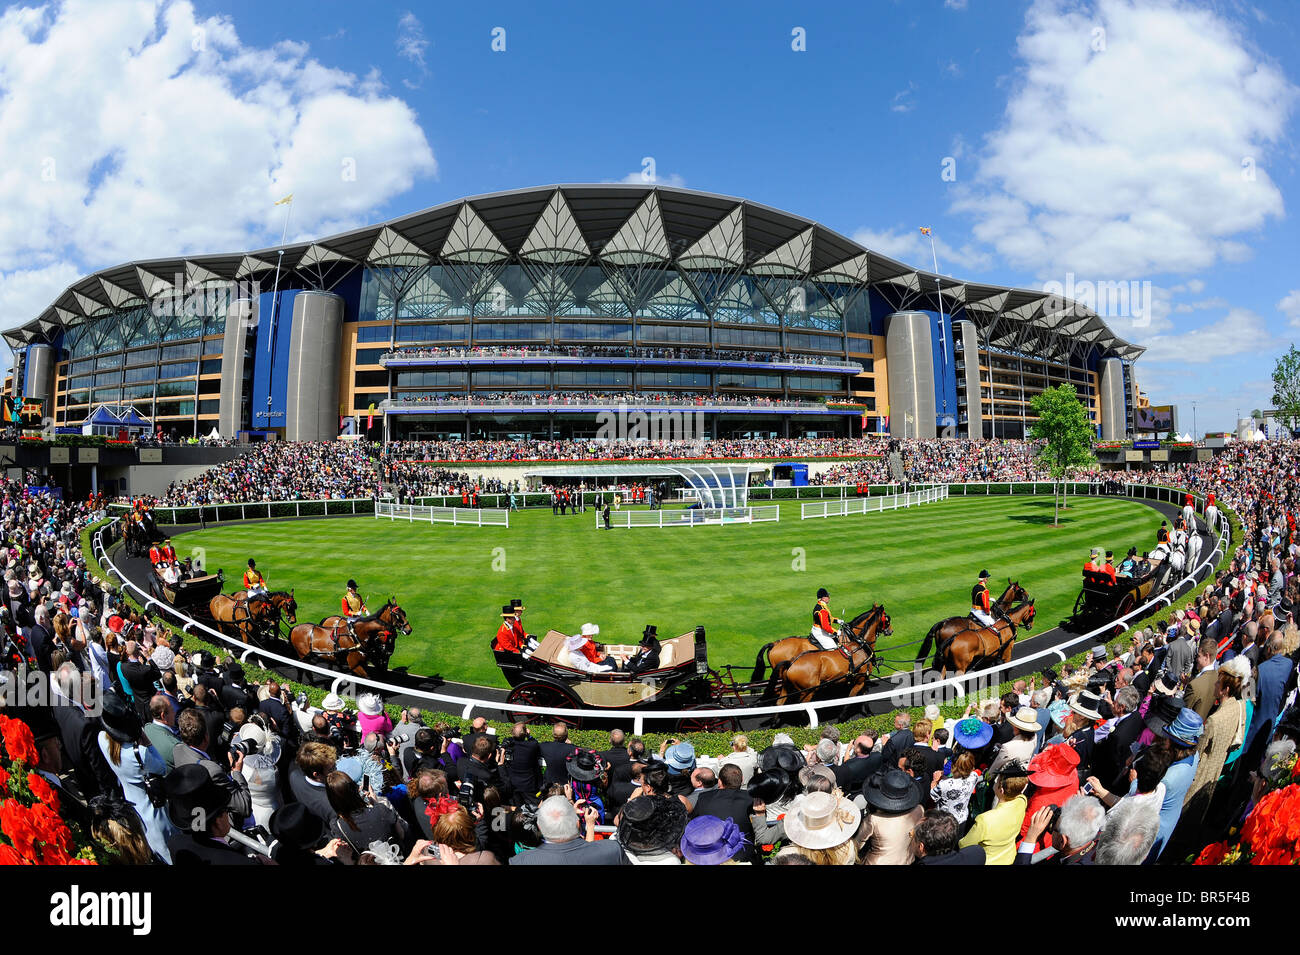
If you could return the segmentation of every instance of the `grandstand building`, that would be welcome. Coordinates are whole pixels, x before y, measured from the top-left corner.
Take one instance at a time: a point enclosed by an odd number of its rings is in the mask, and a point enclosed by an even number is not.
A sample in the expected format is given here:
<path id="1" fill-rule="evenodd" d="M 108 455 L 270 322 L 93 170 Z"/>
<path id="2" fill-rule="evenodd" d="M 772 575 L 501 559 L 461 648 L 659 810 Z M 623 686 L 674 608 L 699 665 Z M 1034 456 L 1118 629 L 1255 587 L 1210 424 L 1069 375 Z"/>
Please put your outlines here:
<path id="1" fill-rule="evenodd" d="M 1121 340 L 1090 309 L 1040 293 L 937 276 L 876 253 L 813 221 L 741 199 L 656 185 L 600 184 L 531 188 L 460 200 L 344 234 L 273 249 L 133 262 L 80 278 L 44 310 L 4 334 L 16 357 L 5 391 L 61 428 L 79 429 L 97 405 L 130 406 L 165 430 L 184 435 L 271 433 L 290 440 L 322 440 L 357 428 L 375 438 L 595 437 L 602 414 L 621 409 L 684 415 L 715 437 L 888 434 L 904 437 L 1022 435 L 1033 420 L 1028 401 L 1044 387 L 1073 382 L 1101 438 L 1130 435 L 1137 390 L 1132 365 L 1144 349 Z"/>

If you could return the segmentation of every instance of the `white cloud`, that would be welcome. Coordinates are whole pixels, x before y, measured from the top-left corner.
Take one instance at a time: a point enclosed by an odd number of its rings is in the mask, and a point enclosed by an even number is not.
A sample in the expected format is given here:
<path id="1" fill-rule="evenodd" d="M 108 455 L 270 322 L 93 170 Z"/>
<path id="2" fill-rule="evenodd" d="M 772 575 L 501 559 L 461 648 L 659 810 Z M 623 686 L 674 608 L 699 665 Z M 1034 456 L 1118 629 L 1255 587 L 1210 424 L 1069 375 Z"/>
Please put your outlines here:
<path id="1" fill-rule="evenodd" d="M 944 4 L 945 8 L 957 10 L 965 10 L 968 4 L 968 0 L 944 0 Z"/>
<path id="2" fill-rule="evenodd" d="M 1014 265 L 1046 278 L 1070 270 L 1093 279 L 1123 279 L 1206 268 L 1221 260 L 1241 260 L 1250 250 L 1238 237 L 1283 214 L 1283 200 L 1266 167 L 1271 148 L 1282 138 L 1297 93 L 1279 69 L 1251 50 L 1233 26 L 1211 10 L 1161 1 L 1138 5 L 1130 0 L 1097 0 L 1086 7 L 1057 0 L 1035 0 L 1017 44 L 1020 62 L 1002 124 L 985 142 L 973 183 L 960 186 L 955 208 L 974 217 L 973 234 Z"/>
<path id="3" fill-rule="evenodd" d="M 409 60 L 422 69 L 426 66 L 424 54 L 429 45 L 429 41 L 425 35 L 422 23 L 412 12 L 408 11 L 399 20 L 396 47 L 399 56 Z"/>
<path id="4" fill-rule="evenodd" d="M 1300 327 L 1300 288 L 1291 291 L 1277 303 L 1276 308 L 1288 318 L 1290 326 Z"/>
<path id="5" fill-rule="evenodd" d="M 896 93 L 891 101 L 890 111 L 902 113 L 910 112 L 915 107 L 914 96 L 916 86 L 914 82 L 909 82 L 907 87 Z"/>
<path id="6" fill-rule="evenodd" d="M 853 232 L 852 239 L 866 248 L 922 270 L 932 271 L 933 261 L 929 239 L 916 228 L 898 227 L 881 230 L 861 228 Z M 987 256 L 969 246 L 953 247 L 936 234 L 934 251 L 938 254 L 940 271 L 945 274 L 951 274 L 954 269 L 973 270 L 989 265 Z"/>
<path id="7" fill-rule="evenodd" d="M 1153 335 L 1142 343 L 1148 348 L 1141 360 L 1142 364 L 1169 362 L 1203 364 L 1245 354 L 1262 355 L 1279 345 L 1263 318 L 1249 309 L 1232 308 L 1220 319 L 1200 327 L 1176 333 L 1171 331 Z"/>
<path id="8" fill-rule="evenodd" d="M 414 113 L 404 102 L 385 93 L 377 73 L 363 79 L 312 60 L 305 44 L 287 40 L 262 48 L 242 44 L 232 21 L 217 16 L 198 20 L 188 1 L 154 5 L 103 0 L 72 0 L 38 9 L 11 8 L 0 15 L 0 154 L 6 157 L 0 177 L 0 268 L 13 294 L 56 276 L 60 284 L 41 302 L 24 301 L 25 313 L 6 312 L 9 323 L 29 319 L 61 289 L 70 268 L 82 273 L 133 259 L 191 253 L 236 251 L 278 241 L 284 212 L 271 204 L 285 193 L 294 193 L 293 228 L 311 234 L 362 224 L 418 178 L 436 174 L 436 160 Z"/>

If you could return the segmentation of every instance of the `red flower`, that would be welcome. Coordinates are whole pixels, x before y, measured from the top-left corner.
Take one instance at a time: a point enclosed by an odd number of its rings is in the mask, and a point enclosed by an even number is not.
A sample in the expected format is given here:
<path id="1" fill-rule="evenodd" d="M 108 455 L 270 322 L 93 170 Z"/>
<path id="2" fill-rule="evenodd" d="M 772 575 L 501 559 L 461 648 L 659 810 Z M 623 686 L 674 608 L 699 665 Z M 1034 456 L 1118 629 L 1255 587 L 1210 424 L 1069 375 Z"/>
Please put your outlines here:
<path id="1" fill-rule="evenodd" d="M 0 843 L 0 865 L 6 866 L 13 865 L 24 865 L 29 864 L 13 847 Z"/>
<path id="2" fill-rule="evenodd" d="M 0 829 L 9 839 L 17 851 L 27 858 L 31 858 L 39 835 L 32 824 L 31 812 L 15 799 L 9 799 L 0 805 Z"/>
<path id="3" fill-rule="evenodd" d="M 0 793 L 7 789 L 9 778 L 8 772 L 0 765 Z"/>
<path id="4" fill-rule="evenodd" d="M 0 717 L 0 733 L 10 760 L 21 762 L 33 767 L 39 763 L 39 756 L 32 732 L 26 724 L 18 720 Z"/>
<path id="5" fill-rule="evenodd" d="M 1195 861 L 1193 865 L 1204 866 L 1210 866 L 1221 865 L 1228 851 L 1228 845 L 1226 841 L 1213 843 L 1205 847 Z"/>
<path id="6" fill-rule="evenodd" d="M 27 784 L 36 800 L 48 806 L 57 813 L 60 807 L 59 797 L 55 789 L 38 773 L 28 773 L 27 778 Z"/>

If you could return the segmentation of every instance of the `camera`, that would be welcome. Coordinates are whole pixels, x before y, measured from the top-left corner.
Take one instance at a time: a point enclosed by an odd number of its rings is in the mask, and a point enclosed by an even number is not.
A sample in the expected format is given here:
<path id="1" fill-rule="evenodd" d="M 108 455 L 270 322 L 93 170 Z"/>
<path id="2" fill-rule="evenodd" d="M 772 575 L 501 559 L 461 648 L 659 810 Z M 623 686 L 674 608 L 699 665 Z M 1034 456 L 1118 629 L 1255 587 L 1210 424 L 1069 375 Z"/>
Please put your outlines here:
<path id="1" fill-rule="evenodd" d="M 400 746 L 412 741 L 412 737 L 410 734 L 402 733 L 404 734 L 392 734 L 387 737 L 388 742 L 396 744 Z"/>
<path id="2" fill-rule="evenodd" d="M 457 800 L 461 807 L 471 814 L 474 812 L 477 803 L 481 802 L 484 788 L 483 781 L 475 777 L 461 780 L 457 796 Z"/>
<path id="3" fill-rule="evenodd" d="M 237 739 L 231 742 L 230 750 L 232 761 L 240 755 L 247 757 L 258 751 L 258 747 L 254 740 L 248 739 Z"/>

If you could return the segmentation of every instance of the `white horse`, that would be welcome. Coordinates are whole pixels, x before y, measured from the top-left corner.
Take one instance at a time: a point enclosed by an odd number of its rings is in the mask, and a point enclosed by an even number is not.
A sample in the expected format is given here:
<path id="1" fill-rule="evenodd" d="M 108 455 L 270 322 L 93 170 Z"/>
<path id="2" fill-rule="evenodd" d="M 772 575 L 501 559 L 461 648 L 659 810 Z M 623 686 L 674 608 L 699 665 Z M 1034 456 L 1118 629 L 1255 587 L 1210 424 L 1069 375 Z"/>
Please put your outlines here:
<path id="1" fill-rule="evenodd" d="M 1199 559 L 1202 548 L 1202 540 L 1200 534 L 1194 534 L 1190 536 L 1188 543 L 1186 565 L 1190 570 L 1195 570 L 1199 563 Z"/>
<path id="2" fill-rule="evenodd" d="M 1217 532 L 1218 522 L 1218 508 L 1214 505 L 1208 505 L 1205 510 L 1204 516 L 1207 526 L 1208 532 L 1212 534 Z"/>

